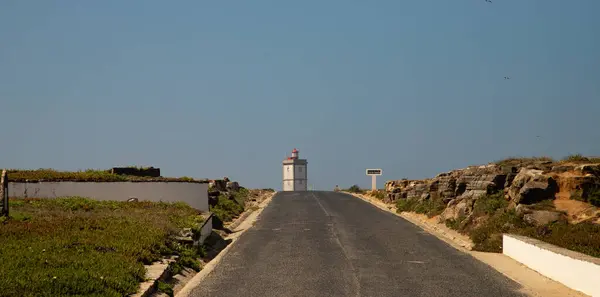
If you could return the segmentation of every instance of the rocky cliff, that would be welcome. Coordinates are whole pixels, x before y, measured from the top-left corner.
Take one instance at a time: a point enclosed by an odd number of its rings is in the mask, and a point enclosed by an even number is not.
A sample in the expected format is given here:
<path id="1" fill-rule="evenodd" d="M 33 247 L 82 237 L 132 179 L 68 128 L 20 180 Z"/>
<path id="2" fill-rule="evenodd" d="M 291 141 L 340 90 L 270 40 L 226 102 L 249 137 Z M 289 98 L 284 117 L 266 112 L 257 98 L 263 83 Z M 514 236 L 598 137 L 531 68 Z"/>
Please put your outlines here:
<path id="1" fill-rule="evenodd" d="M 527 221 L 535 225 L 542 225 L 562 219 L 571 223 L 588 222 L 600 223 L 600 163 L 586 163 L 585 160 L 577 162 L 556 162 L 545 159 L 510 159 L 482 166 L 473 166 L 439 174 L 434 178 L 422 180 L 393 180 L 385 183 L 386 195 L 384 202 L 395 203 L 401 200 L 436 201 L 446 207 L 439 216 L 441 223 L 449 220 L 465 220 L 472 214 L 476 201 L 482 197 L 492 195 L 503 195 L 509 209 L 513 209 Z M 540 204 L 548 206 L 543 209 L 535 206 Z"/>

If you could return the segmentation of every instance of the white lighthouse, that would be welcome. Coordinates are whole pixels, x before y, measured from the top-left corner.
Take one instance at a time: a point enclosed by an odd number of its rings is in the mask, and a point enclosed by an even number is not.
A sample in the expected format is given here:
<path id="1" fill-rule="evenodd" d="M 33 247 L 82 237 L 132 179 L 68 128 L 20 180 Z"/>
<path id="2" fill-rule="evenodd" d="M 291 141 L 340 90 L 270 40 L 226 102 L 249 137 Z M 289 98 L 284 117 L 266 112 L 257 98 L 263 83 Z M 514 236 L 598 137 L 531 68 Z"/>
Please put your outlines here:
<path id="1" fill-rule="evenodd" d="M 293 149 L 291 157 L 287 157 L 283 162 L 283 191 L 307 191 L 307 159 L 299 159 L 298 155 L 299 151 L 297 149 Z"/>

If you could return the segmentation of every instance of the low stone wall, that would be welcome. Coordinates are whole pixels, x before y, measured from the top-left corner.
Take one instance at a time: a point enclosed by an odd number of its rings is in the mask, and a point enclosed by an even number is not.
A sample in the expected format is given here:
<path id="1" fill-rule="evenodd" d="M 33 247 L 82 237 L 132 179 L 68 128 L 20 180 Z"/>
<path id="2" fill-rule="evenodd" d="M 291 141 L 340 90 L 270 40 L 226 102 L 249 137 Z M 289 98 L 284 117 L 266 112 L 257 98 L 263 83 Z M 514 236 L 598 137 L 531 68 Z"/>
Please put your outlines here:
<path id="1" fill-rule="evenodd" d="M 109 171 L 113 174 L 122 175 L 136 176 L 149 177 L 160 177 L 160 168 L 149 167 L 149 168 L 124 167 L 123 167 L 114 167 Z"/>
<path id="2" fill-rule="evenodd" d="M 596 258 L 562 248 L 534 239 L 522 236 L 504 234 L 503 239 L 503 253 L 528 267 L 549 278 L 559 282 L 573 289 L 594 297 L 600 297 L 600 258 Z"/>
<path id="3" fill-rule="evenodd" d="M 208 183 L 164 182 L 40 182 L 30 183 L 10 182 L 8 187 L 9 197 L 32 198 L 52 198 L 70 196 L 76 196 L 87 197 L 99 200 L 108 200 L 125 201 L 131 198 L 136 198 L 141 201 L 144 200 L 156 202 L 184 202 L 188 204 L 192 207 L 205 212 L 209 211 L 208 200 Z"/>

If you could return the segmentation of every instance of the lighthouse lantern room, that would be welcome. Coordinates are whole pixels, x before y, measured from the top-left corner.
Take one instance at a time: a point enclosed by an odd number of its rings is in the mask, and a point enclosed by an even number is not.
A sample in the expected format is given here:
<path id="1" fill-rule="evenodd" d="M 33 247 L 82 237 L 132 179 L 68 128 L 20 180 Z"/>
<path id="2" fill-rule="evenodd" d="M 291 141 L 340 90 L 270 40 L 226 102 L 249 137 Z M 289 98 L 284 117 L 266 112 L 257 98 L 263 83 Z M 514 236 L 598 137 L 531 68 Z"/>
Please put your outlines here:
<path id="1" fill-rule="evenodd" d="M 287 157 L 283 162 L 283 183 L 282 187 L 283 191 L 307 191 L 307 159 L 299 159 L 299 151 L 294 148 L 291 157 Z"/>

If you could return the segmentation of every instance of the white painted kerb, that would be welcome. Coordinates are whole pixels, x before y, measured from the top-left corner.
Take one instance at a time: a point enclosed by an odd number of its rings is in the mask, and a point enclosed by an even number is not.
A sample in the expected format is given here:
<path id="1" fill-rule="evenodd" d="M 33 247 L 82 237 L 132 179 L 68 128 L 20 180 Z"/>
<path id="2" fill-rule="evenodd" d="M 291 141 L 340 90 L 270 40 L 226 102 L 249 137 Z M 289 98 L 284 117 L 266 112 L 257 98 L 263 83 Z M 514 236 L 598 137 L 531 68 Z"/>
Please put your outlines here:
<path id="1" fill-rule="evenodd" d="M 503 253 L 508 256 L 549 278 L 559 282 L 573 289 L 594 297 L 600 297 L 600 259 L 575 252 L 562 248 L 534 239 L 522 236 L 503 234 Z"/>

